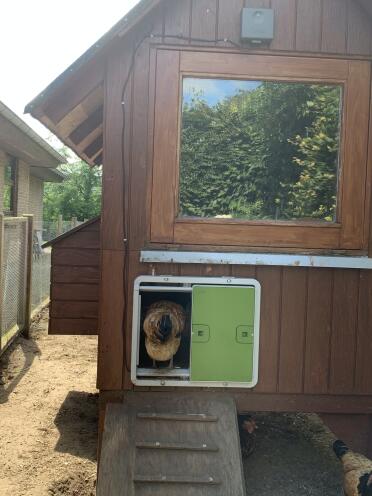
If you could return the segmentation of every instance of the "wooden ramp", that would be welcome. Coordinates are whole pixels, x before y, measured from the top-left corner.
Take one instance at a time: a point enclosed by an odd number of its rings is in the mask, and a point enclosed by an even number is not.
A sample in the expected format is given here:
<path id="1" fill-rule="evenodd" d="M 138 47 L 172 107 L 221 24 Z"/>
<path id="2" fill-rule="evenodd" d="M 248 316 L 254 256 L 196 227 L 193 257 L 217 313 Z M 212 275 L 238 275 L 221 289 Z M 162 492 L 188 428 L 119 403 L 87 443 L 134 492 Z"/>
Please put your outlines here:
<path id="1" fill-rule="evenodd" d="M 226 395 L 210 393 L 143 393 L 133 392 L 126 395 L 123 404 L 109 404 L 106 413 L 97 491 L 97 496 L 245 496 L 245 490 L 240 449 L 236 409 L 233 399 Z"/>

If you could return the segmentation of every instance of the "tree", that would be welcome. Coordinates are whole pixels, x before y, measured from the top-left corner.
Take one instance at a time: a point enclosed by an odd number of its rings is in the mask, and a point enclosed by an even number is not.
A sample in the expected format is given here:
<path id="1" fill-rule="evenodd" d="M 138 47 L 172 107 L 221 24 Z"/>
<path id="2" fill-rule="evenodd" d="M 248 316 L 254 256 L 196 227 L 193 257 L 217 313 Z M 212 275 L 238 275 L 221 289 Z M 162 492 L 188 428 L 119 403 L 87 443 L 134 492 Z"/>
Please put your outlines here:
<path id="1" fill-rule="evenodd" d="M 206 217 L 228 217 L 252 219 L 284 219 L 311 218 L 332 221 L 335 215 L 338 162 L 340 108 L 340 87 L 297 83 L 262 82 L 253 90 L 240 90 L 236 95 L 225 98 L 214 105 L 209 105 L 200 94 L 184 103 L 180 171 L 180 215 Z"/>
<path id="2" fill-rule="evenodd" d="M 51 221 L 58 219 L 58 215 L 62 215 L 66 220 L 76 216 L 80 221 L 94 217 L 100 214 L 101 208 L 101 181 L 102 171 L 100 167 L 92 167 L 80 160 L 75 161 L 59 168 L 68 177 L 61 183 L 46 183 L 44 193 L 44 220 Z"/>

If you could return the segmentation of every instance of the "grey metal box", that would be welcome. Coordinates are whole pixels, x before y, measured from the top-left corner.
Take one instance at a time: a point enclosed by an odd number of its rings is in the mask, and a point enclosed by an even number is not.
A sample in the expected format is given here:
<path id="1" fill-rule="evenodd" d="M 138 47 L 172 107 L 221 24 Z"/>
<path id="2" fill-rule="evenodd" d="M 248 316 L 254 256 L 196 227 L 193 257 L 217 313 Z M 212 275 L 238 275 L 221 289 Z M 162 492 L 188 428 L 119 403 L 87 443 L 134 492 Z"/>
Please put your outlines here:
<path id="1" fill-rule="evenodd" d="M 274 12 L 272 9 L 252 8 L 244 8 L 242 14 L 242 31 L 241 36 L 243 40 L 247 40 L 256 43 L 271 41 L 274 36 Z"/>

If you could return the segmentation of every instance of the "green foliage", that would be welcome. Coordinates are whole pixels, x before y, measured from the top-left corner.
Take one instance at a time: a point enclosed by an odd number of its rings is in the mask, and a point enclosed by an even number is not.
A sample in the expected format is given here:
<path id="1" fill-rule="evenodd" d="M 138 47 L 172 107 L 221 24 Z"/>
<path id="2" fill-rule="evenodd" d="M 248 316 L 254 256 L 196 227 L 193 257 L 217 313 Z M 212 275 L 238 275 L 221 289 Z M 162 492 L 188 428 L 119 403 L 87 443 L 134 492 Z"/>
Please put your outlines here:
<path id="1" fill-rule="evenodd" d="M 252 91 L 241 91 L 234 96 L 226 98 L 213 106 L 207 104 L 199 94 L 189 103 L 185 103 L 183 110 L 182 142 L 180 172 L 180 215 L 206 217 L 228 217 L 254 219 L 287 219 L 306 218 L 333 220 L 335 216 L 338 160 L 339 132 L 340 88 L 321 85 L 264 82 Z"/>
<path id="2" fill-rule="evenodd" d="M 101 206 L 101 180 L 102 172 L 100 167 L 92 167 L 81 161 L 77 161 L 60 167 L 60 170 L 68 177 L 61 183 L 45 183 L 44 196 L 44 220 L 49 221 L 53 221 L 57 219 L 60 214 L 66 219 L 70 219 L 75 216 L 81 221 L 92 218 L 100 214 Z"/>

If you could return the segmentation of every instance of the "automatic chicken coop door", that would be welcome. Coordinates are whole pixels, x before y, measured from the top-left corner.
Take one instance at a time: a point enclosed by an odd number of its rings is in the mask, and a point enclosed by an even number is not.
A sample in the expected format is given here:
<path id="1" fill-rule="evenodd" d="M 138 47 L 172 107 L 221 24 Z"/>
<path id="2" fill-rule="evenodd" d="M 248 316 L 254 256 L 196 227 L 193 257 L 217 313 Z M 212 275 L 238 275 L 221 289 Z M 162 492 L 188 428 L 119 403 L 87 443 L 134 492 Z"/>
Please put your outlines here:
<path id="1" fill-rule="evenodd" d="M 131 376 L 134 384 L 145 386 L 242 387 L 250 388 L 256 386 L 258 379 L 260 293 L 260 284 L 254 279 L 141 276 L 135 281 L 134 295 Z"/>

